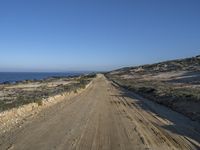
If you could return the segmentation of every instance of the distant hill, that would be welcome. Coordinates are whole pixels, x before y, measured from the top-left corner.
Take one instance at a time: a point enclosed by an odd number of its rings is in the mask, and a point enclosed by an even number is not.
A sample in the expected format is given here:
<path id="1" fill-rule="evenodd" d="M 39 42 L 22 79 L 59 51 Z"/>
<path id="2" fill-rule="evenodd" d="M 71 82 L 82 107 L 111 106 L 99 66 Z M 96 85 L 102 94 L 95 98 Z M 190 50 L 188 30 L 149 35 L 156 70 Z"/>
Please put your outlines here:
<path id="1" fill-rule="evenodd" d="M 110 73 L 115 74 L 115 73 L 119 75 L 120 74 L 127 74 L 135 72 L 136 73 L 142 73 L 140 74 L 151 73 L 165 72 L 174 71 L 200 71 L 200 55 L 197 55 L 199 56 L 189 58 L 179 59 L 167 61 L 157 63 L 153 64 L 149 64 L 133 67 L 129 67 L 123 68 L 109 72 Z"/>

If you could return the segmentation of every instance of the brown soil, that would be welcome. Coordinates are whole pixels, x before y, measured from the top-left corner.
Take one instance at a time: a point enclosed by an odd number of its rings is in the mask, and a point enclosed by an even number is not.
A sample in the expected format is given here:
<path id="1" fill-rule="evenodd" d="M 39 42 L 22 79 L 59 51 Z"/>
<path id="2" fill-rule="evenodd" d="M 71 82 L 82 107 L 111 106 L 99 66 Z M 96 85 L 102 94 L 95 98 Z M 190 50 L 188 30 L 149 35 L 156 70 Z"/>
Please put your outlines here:
<path id="1" fill-rule="evenodd" d="M 98 75 L 91 86 L 86 89 L 83 93 L 73 98 L 54 105 L 54 106 L 44 110 L 35 119 L 26 121 L 21 127 L 1 135 L 0 138 L 0 149 L 19 150 L 48 150 L 53 149 L 62 150 L 79 149 L 84 150 L 95 149 L 116 150 L 121 149 L 125 150 L 140 149 L 151 149 L 156 150 L 165 149 L 200 149 L 200 128 L 199 123 L 191 121 L 191 120 L 163 106 L 144 99 L 117 86 L 110 82 L 102 75 Z"/>

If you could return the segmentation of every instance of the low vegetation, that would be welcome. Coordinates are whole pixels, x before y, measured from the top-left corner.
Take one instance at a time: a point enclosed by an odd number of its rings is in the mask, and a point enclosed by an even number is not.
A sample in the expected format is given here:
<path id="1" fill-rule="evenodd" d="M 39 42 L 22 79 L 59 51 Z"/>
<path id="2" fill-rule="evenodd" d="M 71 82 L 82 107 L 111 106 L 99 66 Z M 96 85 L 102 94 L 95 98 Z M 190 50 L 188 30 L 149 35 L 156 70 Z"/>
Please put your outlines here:
<path id="1" fill-rule="evenodd" d="M 92 75 L 88 75 L 76 77 L 57 77 L 49 78 L 44 80 L 36 81 L 24 81 L 13 84 L 8 83 L 6 84 L 0 84 L 0 112 L 3 111 L 13 108 L 18 107 L 25 104 L 32 103 L 32 102 L 37 103 L 39 107 L 43 104 L 43 100 L 47 99 L 49 97 L 54 96 L 59 94 L 63 94 L 66 92 L 72 92 L 77 93 L 78 89 L 83 89 L 95 76 L 93 73 Z"/>
<path id="2" fill-rule="evenodd" d="M 146 98 L 168 107 L 189 117 L 193 120 L 197 120 L 200 121 L 200 61 L 200 57 L 199 56 L 195 57 L 170 61 L 149 65 L 140 66 L 136 67 L 124 68 L 114 71 L 110 72 L 106 74 L 107 78 L 126 88 L 127 89 L 132 91 Z"/>

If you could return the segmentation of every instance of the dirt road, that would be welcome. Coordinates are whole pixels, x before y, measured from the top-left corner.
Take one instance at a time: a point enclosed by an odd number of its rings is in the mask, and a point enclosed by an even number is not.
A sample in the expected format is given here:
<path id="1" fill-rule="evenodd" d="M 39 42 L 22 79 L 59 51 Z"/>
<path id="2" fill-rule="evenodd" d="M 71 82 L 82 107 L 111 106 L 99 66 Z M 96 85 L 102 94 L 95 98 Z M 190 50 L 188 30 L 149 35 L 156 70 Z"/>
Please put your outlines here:
<path id="1" fill-rule="evenodd" d="M 91 86 L 78 96 L 58 104 L 40 113 L 39 116 L 32 120 L 27 121 L 22 127 L 0 137 L 0 149 L 19 150 L 49 150 L 53 149 L 60 150 L 69 150 L 73 149 L 88 150 L 98 150 L 117 150 L 119 149 L 124 150 L 154 149 L 152 150 L 161 149 L 200 149 L 200 128 L 199 124 L 192 121 L 185 117 L 162 106 L 153 103 L 138 96 L 121 89 L 107 80 L 103 75 L 98 75 Z"/>

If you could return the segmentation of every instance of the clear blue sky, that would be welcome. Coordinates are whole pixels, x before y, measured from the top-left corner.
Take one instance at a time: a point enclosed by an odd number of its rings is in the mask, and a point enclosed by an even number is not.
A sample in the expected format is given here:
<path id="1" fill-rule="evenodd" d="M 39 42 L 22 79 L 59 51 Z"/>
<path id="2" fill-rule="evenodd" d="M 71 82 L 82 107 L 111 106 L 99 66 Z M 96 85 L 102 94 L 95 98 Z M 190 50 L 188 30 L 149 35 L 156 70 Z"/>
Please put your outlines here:
<path id="1" fill-rule="evenodd" d="M 92 1 L 84 0 L 0 0 L 0 71 L 58 71 L 81 70 L 108 70 L 120 67 L 151 63 L 170 59 L 194 56 L 200 53 L 200 0 L 90 0 Z"/>

